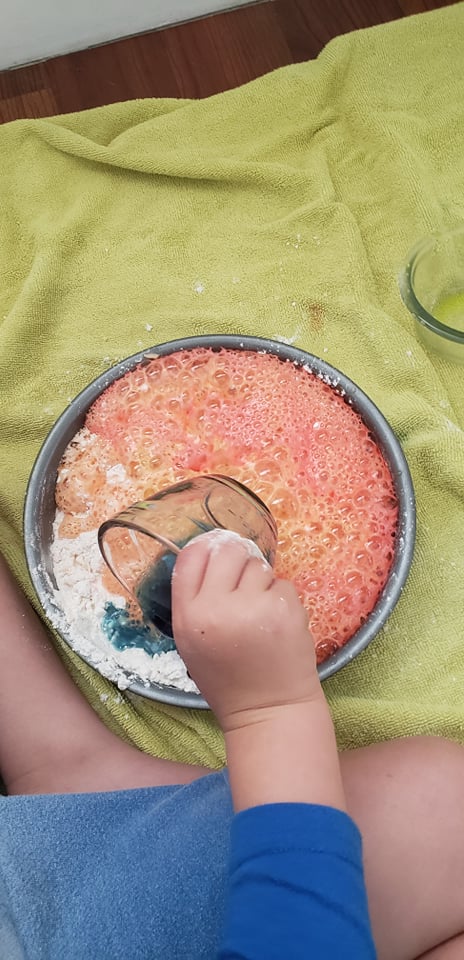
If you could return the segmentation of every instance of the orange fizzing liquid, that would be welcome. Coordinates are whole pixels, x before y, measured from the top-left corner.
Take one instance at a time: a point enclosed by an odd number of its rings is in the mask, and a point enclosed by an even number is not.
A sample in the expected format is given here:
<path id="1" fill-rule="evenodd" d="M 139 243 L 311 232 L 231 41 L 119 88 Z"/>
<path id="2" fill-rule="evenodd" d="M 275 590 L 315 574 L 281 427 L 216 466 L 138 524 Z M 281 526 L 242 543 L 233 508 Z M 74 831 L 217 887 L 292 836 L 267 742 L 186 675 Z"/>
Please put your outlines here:
<path id="1" fill-rule="evenodd" d="M 399 510 L 390 471 L 365 424 L 334 388 L 304 368 L 261 352 L 196 349 L 154 359 L 126 374 L 106 389 L 89 410 L 84 427 L 67 449 L 60 466 L 56 490 L 57 507 L 65 513 L 58 534 L 71 538 L 98 525 L 121 509 L 173 483 L 204 473 L 226 474 L 249 486 L 268 506 L 277 522 L 279 536 L 275 567 L 277 575 L 294 581 L 308 613 L 319 662 L 327 658 L 353 635 L 372 610 L 387 579 L 392 562 Z M 105 584 L 114 592 L 121 592 L 108 571 Z"/>

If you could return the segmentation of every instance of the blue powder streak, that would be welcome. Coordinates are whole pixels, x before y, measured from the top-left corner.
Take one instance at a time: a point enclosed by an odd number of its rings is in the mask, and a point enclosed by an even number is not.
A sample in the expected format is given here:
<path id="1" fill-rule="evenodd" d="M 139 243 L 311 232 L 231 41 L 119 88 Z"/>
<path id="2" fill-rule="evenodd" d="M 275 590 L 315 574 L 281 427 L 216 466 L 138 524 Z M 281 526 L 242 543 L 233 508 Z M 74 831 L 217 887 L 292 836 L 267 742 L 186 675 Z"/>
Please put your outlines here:
<path id="1" fill-rule="evenodd" d="M 133 619 L 130 615 L 127 608 L 118 608 L 111 602 L 106 602 L 105 610 L 101 625 L 106 636 L 113 647 L 118 650 L 124 650 L 128 648 L 136 648 L 143 649 L 150 656 L 175 649 L 174 639 L 163 635 L 155 636 L 148 625 Z"/>

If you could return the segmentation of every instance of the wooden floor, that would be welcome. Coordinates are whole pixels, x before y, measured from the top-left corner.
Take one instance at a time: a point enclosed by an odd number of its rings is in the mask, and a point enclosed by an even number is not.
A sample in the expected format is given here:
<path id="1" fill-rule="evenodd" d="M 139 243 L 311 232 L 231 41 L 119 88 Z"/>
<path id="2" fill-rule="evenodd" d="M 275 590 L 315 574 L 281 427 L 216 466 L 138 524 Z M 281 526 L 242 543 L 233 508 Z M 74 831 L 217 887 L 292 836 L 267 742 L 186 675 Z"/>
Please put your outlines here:
<path id="1" fill-rule="evenodd" d="M 205 97 L 244 83 L 281 66 L 315 57 L 330 39 L 342 33 L 446 5 L 449 0 L 273 0 L 102 46 L 0 74 L 0 123 L 26 117 L 41 117 L 58 113 L 76 111 L 117 101 L 154 96 L 190 98 Z"/>

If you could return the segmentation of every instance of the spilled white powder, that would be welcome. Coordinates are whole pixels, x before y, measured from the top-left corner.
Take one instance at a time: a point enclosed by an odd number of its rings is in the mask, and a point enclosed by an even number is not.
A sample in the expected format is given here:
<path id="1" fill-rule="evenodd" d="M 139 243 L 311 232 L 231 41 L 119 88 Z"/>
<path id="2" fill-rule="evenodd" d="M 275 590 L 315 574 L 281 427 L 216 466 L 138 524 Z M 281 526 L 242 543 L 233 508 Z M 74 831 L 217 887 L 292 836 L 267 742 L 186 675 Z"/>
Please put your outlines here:
<path id="1" fill-rule="evenodd" d="M 124 483 L 128 479 L 126 470 L 123 465 L 119 463 L 112 466 L 106 470 L 106 482 L 112 485 Z M 60 473 L 60 477 L 62 477 L 65 471 L 61 469 Z"/>
<path id="2" fill-rule="evenodd" d="M 106 602 L 112 602 L 116 607 L 123 608 L 125 604 L 122 597 L 110 594 L 104 587 L 101 580 L 104 564 L 98 545 L 97 530 L 85 532 L 73 539 L 58 537 L 57 532 L 62 516 L 58 512 L 54 525 L 54 538 L 51 548 L 53 568 L 57 589 L 54 593 L 54 600 L 65 618 L 56 621 L 55 626 L 66 635 L 74 650 L 88 660 L 101 674 L 117 684 L 123 690 L 136 680 L 147 686 L 156 683 L 190 692 L 198 692 L 196 685 L 188 676 L 185 664 L 175 650 L 150 656 L 144 649 L 132 648 L 117 650 L 110 644 L 101 627 Z"/>
<path id="3" fill-rule="evenodd" d="M 288 338 L 280 334 L 273 334 L 272 339 L 285 344 L 289 345 L 293 345 L 298 339 L 301 334 L 301 327 L 297 327 L 295 331 Z M 292 302 L 292 306 L 294 305 Z"/>

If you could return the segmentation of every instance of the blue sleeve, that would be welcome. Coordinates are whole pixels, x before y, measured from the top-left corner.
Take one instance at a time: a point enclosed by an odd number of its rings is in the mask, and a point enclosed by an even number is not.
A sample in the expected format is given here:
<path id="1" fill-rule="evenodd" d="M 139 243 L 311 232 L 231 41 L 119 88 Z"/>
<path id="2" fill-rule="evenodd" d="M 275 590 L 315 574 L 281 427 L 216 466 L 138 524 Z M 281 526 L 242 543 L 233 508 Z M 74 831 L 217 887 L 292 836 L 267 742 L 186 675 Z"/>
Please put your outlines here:
<path id="1" fill-rule="evenodd" d="M 376 953 L 371 932 L 363 873 L 361 837 L 353 821 L 341 811 L 319 805 L 282 803 L 252 808 L 237 814 L 232 822 L 229 889 L 225 928 L 218 960 L 309 960 L 375 960 Z"/>

